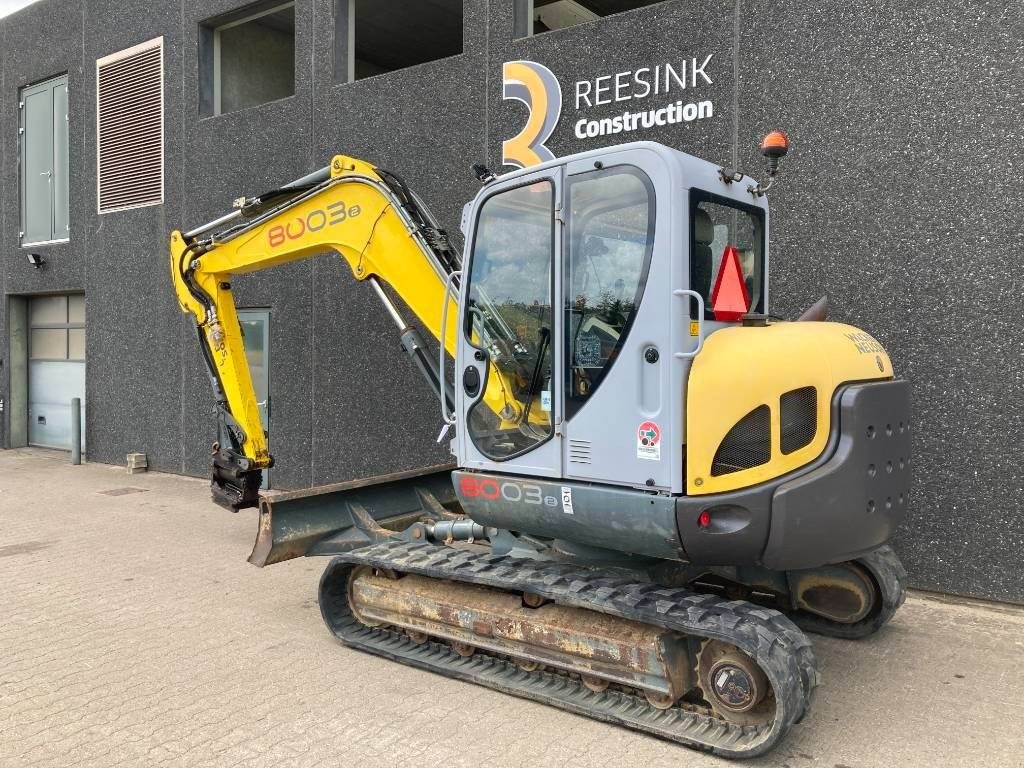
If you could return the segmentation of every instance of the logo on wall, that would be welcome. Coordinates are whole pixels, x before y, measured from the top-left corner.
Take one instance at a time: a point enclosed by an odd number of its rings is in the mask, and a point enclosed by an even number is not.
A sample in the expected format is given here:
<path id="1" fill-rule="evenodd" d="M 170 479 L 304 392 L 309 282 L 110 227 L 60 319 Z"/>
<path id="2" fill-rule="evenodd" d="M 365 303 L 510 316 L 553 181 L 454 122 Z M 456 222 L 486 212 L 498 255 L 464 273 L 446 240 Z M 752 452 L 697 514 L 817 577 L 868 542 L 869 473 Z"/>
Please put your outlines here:
<path id="1" fill-rule="evenodd" d="M 702 56 L 682 57 L 676 60 L 578 80 L 573 84 L 574 100 L 573 132 L 577 140 L 584 140 L 628 134 L 618 141 L 628 140 L 630 133 L 700 121 L 714 116 L 714 104 L 704 91 L 714 83 L 708 70 L 714 54 Z M 563 110 L 562 90 L 558 79 L 550 69 L 538 62 L 519 60 L 503 63 L 503 100 L 518 100 L 528 107 L 527 123 L 516 136 L 503 142 L 503 164 L 524 168 L 554 159 L 555 155 L 546 145 L 559 122 Z"/>
<path id="2" fill-rule="evenodd" d="M 503 142 L 503 164 L 523 168 L 554 159 L 554 155 L 545 145 L 558 123 L 562 107 L 562 94 L 560 84 L 552 71 L 543 65 L 532 61 L 519 60 L 503 63 L 503 99 L 520 101 L 526 105 L 529 113 L 525 126 L 516 136 Z"/>

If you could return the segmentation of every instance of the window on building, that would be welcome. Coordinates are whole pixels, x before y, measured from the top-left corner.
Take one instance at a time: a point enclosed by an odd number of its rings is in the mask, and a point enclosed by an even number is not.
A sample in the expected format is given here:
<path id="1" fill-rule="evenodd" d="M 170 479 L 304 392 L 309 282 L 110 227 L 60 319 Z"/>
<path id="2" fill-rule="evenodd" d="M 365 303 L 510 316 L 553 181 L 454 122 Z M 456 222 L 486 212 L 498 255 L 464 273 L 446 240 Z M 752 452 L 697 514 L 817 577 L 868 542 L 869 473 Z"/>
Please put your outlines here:
<path id="1" fill-rule="evenodd" d="M 97 60 L 97 126 L 98 210 L 101 214 L 124 209 L 163 203 L 164 158 L 163 153 L 163 37 L 150 41 Z"/>
<path id="2" fill-rule="evenodd" d="M 517 0 L 515 11 L 516 36 L 522 37 L 565 28 L 581 24 L 614 14 L 654 4 L 664 0 Z"/>
<path id="3" fill-rule="evenodd" d="M 288 97 L 295 94 L 295 8 L 293 2 L 277 3 L 252 6 L 205 22 L 200 27 L 200 111 L 203 116 L 224 114 Z"/>
<path id="4" fill-rule="evenodd" d="M 21 244 L 27 246 L 69 239 L 69 176 L 68 83 L 67 74 L 38 84 L 23 88 L 19 96 L 21 167 Z"/>
<path id="5" fill-rule="evenodd" d="M 463 53 L 463 0 L 423 0 L 413 3 L 403 0 L 337 0 L 336 78 L 343 82 L 357 80 Z"/>
<path id="6" fill-rule="evenodd" d="M 29 352 L 30 360 L 85 361 L 85 302 L 83 294 L 34 297 L 29 304 L 29 323 L 30 329 Z"/>

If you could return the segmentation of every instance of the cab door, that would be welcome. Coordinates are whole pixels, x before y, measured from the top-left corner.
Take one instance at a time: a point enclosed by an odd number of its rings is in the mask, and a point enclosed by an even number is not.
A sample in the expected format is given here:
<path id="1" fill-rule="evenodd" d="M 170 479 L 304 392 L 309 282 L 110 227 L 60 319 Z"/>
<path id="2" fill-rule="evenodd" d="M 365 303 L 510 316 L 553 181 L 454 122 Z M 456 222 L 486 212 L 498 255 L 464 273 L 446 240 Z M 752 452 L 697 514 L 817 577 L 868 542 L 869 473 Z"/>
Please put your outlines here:
<path id="1" fill-rule="evenodd" d="M 674 343 L 683 324 L 683 303 L 673 296 L 672 289 L 685 260 L 685 253 L 674 252 L 672 234 L 679 219 L 673 181 L 674 157 L 664 148 L 647 146 L 606 153 L 597 164 L 590 158 L 567 164 L 565 182 L 565 212 L 564 393 L 565 477 L 670 492 L 680 476 L 682 385 L 684 361 L 674 354 Z"/>
<path id="2" fill-rule="evenodd" d="M 455 374 L 458 454 L 461 466 L 498 472 L 553 477 L 562 475 L 561 410 L 560 396 L 562 320 L 560 307 L 562 168 L 551 168 L 492 185 L 474 207 L 474 217 L 469 234 L 470 255 L 463 274 L 458 350 Z"/>

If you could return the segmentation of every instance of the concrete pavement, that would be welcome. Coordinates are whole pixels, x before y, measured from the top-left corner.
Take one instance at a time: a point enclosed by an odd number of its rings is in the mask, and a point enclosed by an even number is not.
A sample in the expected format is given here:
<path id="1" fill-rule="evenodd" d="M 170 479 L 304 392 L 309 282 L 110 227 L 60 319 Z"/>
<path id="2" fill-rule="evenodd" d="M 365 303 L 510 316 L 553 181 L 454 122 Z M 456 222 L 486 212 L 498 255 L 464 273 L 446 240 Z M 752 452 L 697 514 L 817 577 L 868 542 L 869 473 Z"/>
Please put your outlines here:
<path id="1" fill-rule="evenodd" d="M 255 510 L 232 515 L 211 504 L 204 481 L 152 473 L 129 476 L 120 468 L 98 465 L 70 466 L 59 453 L 0 450 L 0 767 L 47 766 L 417 766 L 720 766 L 728 763 L 668 743 L 346 649 L 330 638 L 319 617 L 315 588 L 324 561 L 296 560 L 261 570 L 245 563 L 255 532 Z M 914 594 L 889 627 L 872 639 L 853 643 L 814 637 L 824 679 L 811 714 L 775 752 L 746 765 L 800 768 L 887 768 L 895 765 L 1024 768 L 1024 609 L 990 604 L 961 603 Z"/>

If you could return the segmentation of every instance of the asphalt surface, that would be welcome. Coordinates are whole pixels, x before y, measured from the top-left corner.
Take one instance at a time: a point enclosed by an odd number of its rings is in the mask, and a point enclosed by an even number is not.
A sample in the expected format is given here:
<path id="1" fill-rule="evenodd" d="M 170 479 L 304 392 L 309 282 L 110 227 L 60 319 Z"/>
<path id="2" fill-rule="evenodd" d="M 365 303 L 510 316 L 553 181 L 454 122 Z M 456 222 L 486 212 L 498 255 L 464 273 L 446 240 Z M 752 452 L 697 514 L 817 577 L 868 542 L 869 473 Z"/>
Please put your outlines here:
<path id="1" fill-rule="evenodd" d="M 61 454 L 21 449 L 0 454 L 0 766 L 364 766 L 714 766 L 729 762 L 632 732 L 376 658 L 340 646 L 323 627 L 316 602 L 316 584 L 324 561 L 300 559 L 261 570 L 245 563 L 255 532 L 255 510 L 232 515 L 209 503 L 206 482 L 156 473 L 128 476 L 123 469 L 104 465 L 71 466 Z M 841 768 L 908 766 L 1024 767 L 1024 609 L 995 604 L 957 602 L 914 593 L 891 624 L 869 641 L 851 642 L 813 638 L 824 678 L 811 713 L 772 754 L 744 765 Z"/>

